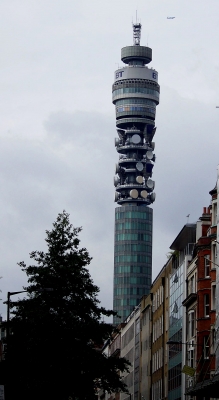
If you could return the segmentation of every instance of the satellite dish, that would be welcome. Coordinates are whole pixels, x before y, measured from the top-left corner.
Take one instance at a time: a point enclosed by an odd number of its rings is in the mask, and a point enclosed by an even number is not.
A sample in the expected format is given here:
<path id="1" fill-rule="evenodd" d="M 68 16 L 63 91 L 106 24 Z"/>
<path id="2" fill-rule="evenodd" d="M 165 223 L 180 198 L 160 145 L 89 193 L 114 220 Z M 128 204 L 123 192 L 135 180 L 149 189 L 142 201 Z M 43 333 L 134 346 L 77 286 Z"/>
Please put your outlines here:
<path id="1" fill-rule="evenodd" d="M 116 187 L 120 181 L 119 177 L 115 176 L 114 179 L 114 186 Z"/>
<path id="2" fill-rule="evenodd" d="M 115 196 L 114 201 L 117 202 L 119 200 L 120 196 L 118 192 L 115 192 Z"/>
<path id="3" fill-rule="evenodd" d="M 146 183 L 146 185 L 149 189 L 153 189 L 155 186 L 155 182 L 153 180 L 149 179 L 148 179 Z"/>
<path id="4" fill-rule="evenodd" d="M 118 173 L 120 169 L 119 164 L 116 163 L 115 166 L 115 173 L 117 174 Z"/>
<path id="5" fill-rule="evenodd" d="M 137 199 L 138 197 L 138 191 L 136 189 L 132 189 L 130 192 L 130 197 L 134 198 L 132 199 Z"/>
<path id="6" fill-rule="evenodd" d="M 153 152 L 149 150 L 149 151 L 146 152 L 146 157 L 148 160 L 152 160 L 153 156 Z"/>
<path id="7" fill-rule="evenodd" d="M 140 194 L 142 198 L 146 199 L 148 195 L 148 194 L 146 190 L 142 190 Z"/>
<path id="8" fill-rule="evenodd" d="M 142 184 L 143 182 L 143 177 L 141 176 L 137 176 L 136 179 L 137 183 Z"/>
<path id="9" fill-rule="evenodd" d="M 143 171 L 143 164 L 140 162 L 139 161 L 136 165 L 136 169 L 139 171 Z"/>
<path id="10" fill-rule="evenodd" d="M 156 193 L 152 193 L 150 197 L 151 198 L 151 202 L 154 202 L 156 198 Z"/>
<path id="11" fill-rule="evenodd" d="M 139 144 L 141 140 L 141 138 L 138 134 L 134 134 L 131 139 L 132 143 L 137 144 Z"/>
<path id="12" fill-rule="evenodd" d="M 118 147 L 120 143 L 120 142 L 119 138 L 115 138 L 115 147 Z"/>

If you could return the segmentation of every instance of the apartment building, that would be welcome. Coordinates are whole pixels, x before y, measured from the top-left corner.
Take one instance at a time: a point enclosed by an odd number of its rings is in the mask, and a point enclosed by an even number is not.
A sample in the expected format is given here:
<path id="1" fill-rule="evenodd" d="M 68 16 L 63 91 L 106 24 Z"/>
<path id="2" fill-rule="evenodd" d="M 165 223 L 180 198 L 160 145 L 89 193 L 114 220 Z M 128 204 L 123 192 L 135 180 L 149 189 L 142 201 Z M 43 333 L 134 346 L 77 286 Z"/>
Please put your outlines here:
<path id="1" fill-rule="evenodd" d="M 129 396 L 125 393 L 121 393 L 120 398 L 122 400 L 139 400 L 139 394 L 140 374 L 139 375 L 140 360 L 140 306 L 137 306 L 130 315 L 125 321 L 125 325 L 121 332 L 121 357 L 124 357 L 130 361 L 131 365 L 128 373 L 124 374 L 124 381 L 126 384 L 130 394 Z"/>
<path id="2" fill-rule="evenodd" d="M 149 294 L 142 297 L 141 304 L 141 346 L 140 369 L 140 393 L 142 399 L 151 399 L 151 373 L 152 367 L 151 363 L 152 343 L 152 296 L 153 295 Z"/>
<path id="3" fill-rule="evenodd" d="M 168 380 L 168 368 L 167 347 L 169 323 L 169 281 L 172 270 L 172 257 L 171 255 L 167 262 L 153 282 L 149 296 L 144 296 L 141 301 L 141 353 L 140 386 L 141 399 L 163 399 L 167 398 Z"/>
<path id="4" fill-rule="evenodd" d="M 168 400 L 180 400 L 184 398 L 185 388 L 185 376 L 182 372 L 182 369 L 185 364 L 185 355 L 182 343 L 185 343 L 186 337 L 186 321 L 187 321 L 185 309 L 182 304 L 186 296 L 186 273 L 188 264 L 191 263 L 194 246 L 196 239 L 196 224 L 186 224 L 179 233 L 170 247 L 174 252 L 172 268 L 172 274 L 170 280 L 169 316 L 169 342 L 173 342 L 169 344 L 168 376 Z"/>
<path id="5" fill-rule="evenodd" d="M 215 326 L 216 318 L 216 286 L 217 250 L 215 241 L 217 232 L 216 221 L 216 199 L 217 191 L 215 187 L 210 193 L 212 197 L 211 207 L 204 207 L 202 215 L 197 223 L 196 244 L 194 250 L 194 257 L 187 271 L 187 297 L 184 301 L 183 304 L 186 309 L 187 317 L 187 333 L 186 360 L 188 365 L 194 368 L 194 377 L 187 377 L 186 392 L 187 396 L 196 396 L 196 400 L 204 397 L 211 398 L 219 398 L 218 385 L 218 375 L 216 375 L 216 359 L 215 355 L 216 349 L 216 330 Z"/>

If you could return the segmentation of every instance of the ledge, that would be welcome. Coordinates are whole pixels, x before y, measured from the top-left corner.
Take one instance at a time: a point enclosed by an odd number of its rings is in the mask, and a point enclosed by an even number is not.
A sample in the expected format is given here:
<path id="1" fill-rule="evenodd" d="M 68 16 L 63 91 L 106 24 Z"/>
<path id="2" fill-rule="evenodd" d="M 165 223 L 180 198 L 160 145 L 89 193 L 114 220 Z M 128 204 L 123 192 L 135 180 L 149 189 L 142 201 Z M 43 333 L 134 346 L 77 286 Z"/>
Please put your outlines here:
<path id="1" fill-rule="evenodd" d="M 197 293 L 191 293 L 182 303 L 183 306 L 188 306 L 192 303 L 197 299 Z"/>

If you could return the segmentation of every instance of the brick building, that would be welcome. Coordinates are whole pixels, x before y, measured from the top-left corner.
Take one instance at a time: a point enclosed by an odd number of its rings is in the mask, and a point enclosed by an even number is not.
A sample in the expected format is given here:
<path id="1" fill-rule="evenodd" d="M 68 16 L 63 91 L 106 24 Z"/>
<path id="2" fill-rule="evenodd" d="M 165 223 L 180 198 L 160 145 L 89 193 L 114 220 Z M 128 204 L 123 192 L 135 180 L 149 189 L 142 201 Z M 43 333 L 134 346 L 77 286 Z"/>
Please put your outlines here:
<path id="1" fill-rule="evenodd" d="M 202 215 L 197 223 L 196 244 L 194 250 L 192 263 L 188 266 L 187 275 L 187 296 L 183 304 L 185 306 L 187 314 L 187 355 L 186 353 L 187 364 L 195 369 L 195 373 L 194 378 L 187 378 L 187 388 L 186 393 L 190 396 L 196 396 L 197 399 L 208 398 L 218 398 L 217 379 L 215 372 L 216 368 L 215 363 L 215 332 L 216 310 L 216 282 L 217 250 L 215 241 L 217 232 L 216 221 L 216 211 L 217 191 L 215 187 L 210 193 L 212 197 L 211 207 L 204 207 Z"/>

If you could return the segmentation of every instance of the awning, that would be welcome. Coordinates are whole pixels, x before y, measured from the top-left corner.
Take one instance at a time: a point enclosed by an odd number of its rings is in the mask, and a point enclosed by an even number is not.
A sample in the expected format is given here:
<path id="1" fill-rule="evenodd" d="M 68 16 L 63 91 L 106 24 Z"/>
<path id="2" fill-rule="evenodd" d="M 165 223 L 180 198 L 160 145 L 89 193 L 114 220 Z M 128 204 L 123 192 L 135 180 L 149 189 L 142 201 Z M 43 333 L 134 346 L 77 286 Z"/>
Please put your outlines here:
<path id="1" fill-rule="evenodd" d="M 196 396 L 202 395 L 202 397 L 219 397 L 219 374 L 215 375 L 210 379 L 200 382 L 195 384 L 195 385 L 191 387 L 186 390 L 185 395 Z"/>

